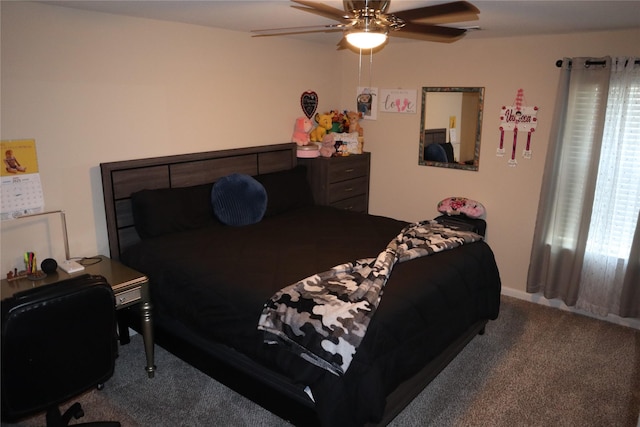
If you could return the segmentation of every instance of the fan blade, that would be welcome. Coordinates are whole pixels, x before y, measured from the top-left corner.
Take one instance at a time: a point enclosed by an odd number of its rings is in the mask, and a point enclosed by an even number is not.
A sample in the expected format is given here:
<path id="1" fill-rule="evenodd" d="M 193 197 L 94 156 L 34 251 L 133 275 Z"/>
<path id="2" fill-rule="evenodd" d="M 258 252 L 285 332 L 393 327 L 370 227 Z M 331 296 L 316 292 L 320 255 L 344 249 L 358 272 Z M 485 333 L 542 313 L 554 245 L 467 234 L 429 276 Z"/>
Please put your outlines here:
<path id="1" fill-rule="evenodd" d="M 351 19 L 354 18 L 343 10 L 337 9 L 327 5 L 320 3 L 309 1 L 295 0 L 291 0 L 292 2 L 300 4 L 307 7 L 291 6 L 294 8 L 316 14 L 332 19 L 340 21 Z"/>
<path id="2" fill-rule="evenodd" d="M 420 19 L 436 17 L 445 15 L 464 14 L 472 14 L 476 15 L 481 12 L 473 5 L 465 1 L 457 1 L 455 2 L 447 3 L 395 12 L 391 13 L 395 16 L 402 19 L 406 22 L 414 21 Z"/>
<path id="3" fill-rule="evenodd" d="M 331 14 L 324 13 L 323 11 L 318 10 L 310 8 L 297 6 L 291 6 L 292 8 L 303 11 L 308 12 L 330 19 L 345 22 L 349 20 L 348 18 L 340 17 L 336 17 Z"/>
<path id="4" fill-rule="evenodd" d="M 465 34 L 466 30 L 464 29 L 448 27 L 426 24 L 406 23 L 406 25 L 397 31 L 390 31 L 389 36 L 431 41 L 450 42 L 457 40 Z"/>
<path id="5" fill-rule="evenodd" d="M 292 27 L 269 29 L 255 30 L 251 30 L 252 37 L 263 37 L 283 35 L 302 34 L 320 32 L 330 32 L 343 31 L 346 25 L 342 24 L 329 24 L 331 25 L 313 26 Z"/>

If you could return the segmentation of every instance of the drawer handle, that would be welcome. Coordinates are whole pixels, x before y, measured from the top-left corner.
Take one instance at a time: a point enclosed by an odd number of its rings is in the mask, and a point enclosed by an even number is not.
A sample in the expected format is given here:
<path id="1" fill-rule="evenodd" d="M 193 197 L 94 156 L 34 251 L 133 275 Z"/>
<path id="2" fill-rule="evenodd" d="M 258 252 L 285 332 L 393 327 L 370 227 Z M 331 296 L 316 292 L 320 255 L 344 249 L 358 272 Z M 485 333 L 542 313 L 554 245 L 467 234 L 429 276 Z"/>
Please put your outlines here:
<path id="1" fill-rule="evenodd" d="M 354 169 L 352 168 L 348 169 L 347 170 L 346 168 L 345 173 L 350 173 L 354 171 Z"/>
<path id="2" fill-rule="evenodd" d="M 119 297 L 119 300 L 120 304 L 121 304 L 127 301 L 127 298 L 125 297 Z"/>
<path id="3" fill-rule="evenodd" d="M 346 189 L 345 187 L 344 192 L 349 192 L 353 191 L 353 188 L 351 187 L 347 188 Z"/>

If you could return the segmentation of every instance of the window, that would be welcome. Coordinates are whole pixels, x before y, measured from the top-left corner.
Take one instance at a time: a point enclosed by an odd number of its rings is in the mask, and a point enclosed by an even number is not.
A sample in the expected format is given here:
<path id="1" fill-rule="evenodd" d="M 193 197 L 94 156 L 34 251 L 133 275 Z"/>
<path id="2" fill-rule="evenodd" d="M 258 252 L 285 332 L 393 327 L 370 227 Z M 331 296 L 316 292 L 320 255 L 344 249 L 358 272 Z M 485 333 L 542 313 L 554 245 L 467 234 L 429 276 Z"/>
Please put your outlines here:
<path id="1" fill-rule="evenodd" d="M 565 58 L 558 91 L 558 97 L 546 161 L 527 282 L 527 291 L 533 293 L 543 292 L 546 298 L 560 298 L 567 304 L 601 315 L 613 314 L 637 317 L 640 313 L 640 291 L 637 277 L 640 273 L 640 139 L 640 61 L 636 59 L 607 58 Z"/>
<path id="2" fill-rule="evenodd" d="M 594 155 L 592 143 L 602 129 L 594 119 L 605 106 L 608 83 L 600 81 L 586 83 L 580 80 L 572 82 L 571 96 L 568 102 L 568 108 L 567 117 L 573 118 L 566 123 L 560 160 L 560 177 L 556 199 L 557 209 L 556 226 L 550 229 L 553 234 L 549 239 L 557 239 L 560 247 L 567 248 L 575 247 L 581 218 L 584 214 L 583 207 L 587 194 L 585 194 L 585 182 L 589 175 L 589 167 Z"/>
<path id="3" fill-rule="evenodd" d="M 640 210 L 640 81 L 626 79 L 619 73 L 613 72 L 610 85 L 593 207 L 592 219 L 589 228 L 586 251 L 626 260 L 629 256 L 634 232 Z"/>

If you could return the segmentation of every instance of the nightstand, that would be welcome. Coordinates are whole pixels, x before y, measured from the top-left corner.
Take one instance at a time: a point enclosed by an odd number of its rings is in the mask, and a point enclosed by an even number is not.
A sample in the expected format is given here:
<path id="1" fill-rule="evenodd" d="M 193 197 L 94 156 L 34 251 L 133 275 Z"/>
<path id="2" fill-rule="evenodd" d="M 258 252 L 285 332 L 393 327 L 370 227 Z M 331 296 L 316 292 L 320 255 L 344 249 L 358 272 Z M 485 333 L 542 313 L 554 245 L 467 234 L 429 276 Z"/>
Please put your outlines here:
<path id="1" fill-rule="evenodd" d="M 152 307 L 149 294 L 148 279 L 145 275 L 107 257 L 101 255 L 96 257 L 86 258 L 79 262 L 85 266 L 84 270 L 75 273 L 69 274 L 58 268 L 56 273 L 49 274 L 41 280 L 30 280 L 26 278 L 9 281 L 2 278 L 1 285 L 2 299 L 7 298 L 18 292 L 36 287 L 55 283 L 67 279 L 80 276 L 86 274 L 103 276 L 111 286 L 115 295 L 116 309 L 120 310 L 139 303 L 142 322 L 142 332 L 144 343 L 147 363 L 146 370 L 150 378 L 154 376 L 155 369 L 154 362 L 154 343 L 152 321 Z M 120 324 L 120 343 L 128 343 L 128 329 Z"/>
<path id="2" fill-rule="evenodd" d="M 325 205 L 358 212 L 368 213 L 370 165 L 370 153 L 366 152 L 362 154 L 353 154 L 348 156 L 330 157 L 321 157 L 310 159 L 298 159 L 298 163 L 306 166 L 308 178 L 312 190 L 315 203 L 319 205 Z"/>

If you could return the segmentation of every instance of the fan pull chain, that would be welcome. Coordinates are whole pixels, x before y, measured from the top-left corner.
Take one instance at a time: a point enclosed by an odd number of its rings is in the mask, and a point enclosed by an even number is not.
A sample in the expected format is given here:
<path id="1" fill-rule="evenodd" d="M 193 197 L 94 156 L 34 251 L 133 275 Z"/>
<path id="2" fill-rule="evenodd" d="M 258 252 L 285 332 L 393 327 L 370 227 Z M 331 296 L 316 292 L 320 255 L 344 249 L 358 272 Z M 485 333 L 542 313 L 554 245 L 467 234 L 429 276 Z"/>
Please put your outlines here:
<path id="1" fill-rule="evenodd" d="M 362 49 L 359 49 L 359 58 L 358 77 L 358 88 L 362 87 L 361 86 L 361 82 L 362 64 Z"/>
<path id="2" fill-rule="evenodd" d="M 362 67 L 362 49 L 360 49 L 359 51 L 358 82 L 358 87 L 362 87 L 361 83 Z M 373 54 L 373 50 L 372 48 L 370 52 L 369 71 L 369 83 L 368 88 L 372 88 L 372 70 Z"/>
<path id="3" fill-rule="evenodd" d="M 369 86 L 367 87 L 371 88 L 372 86 L 372 71 L 373 53 L 373 49 L 370 50 L 370 54 L 369 73 Z"/>

